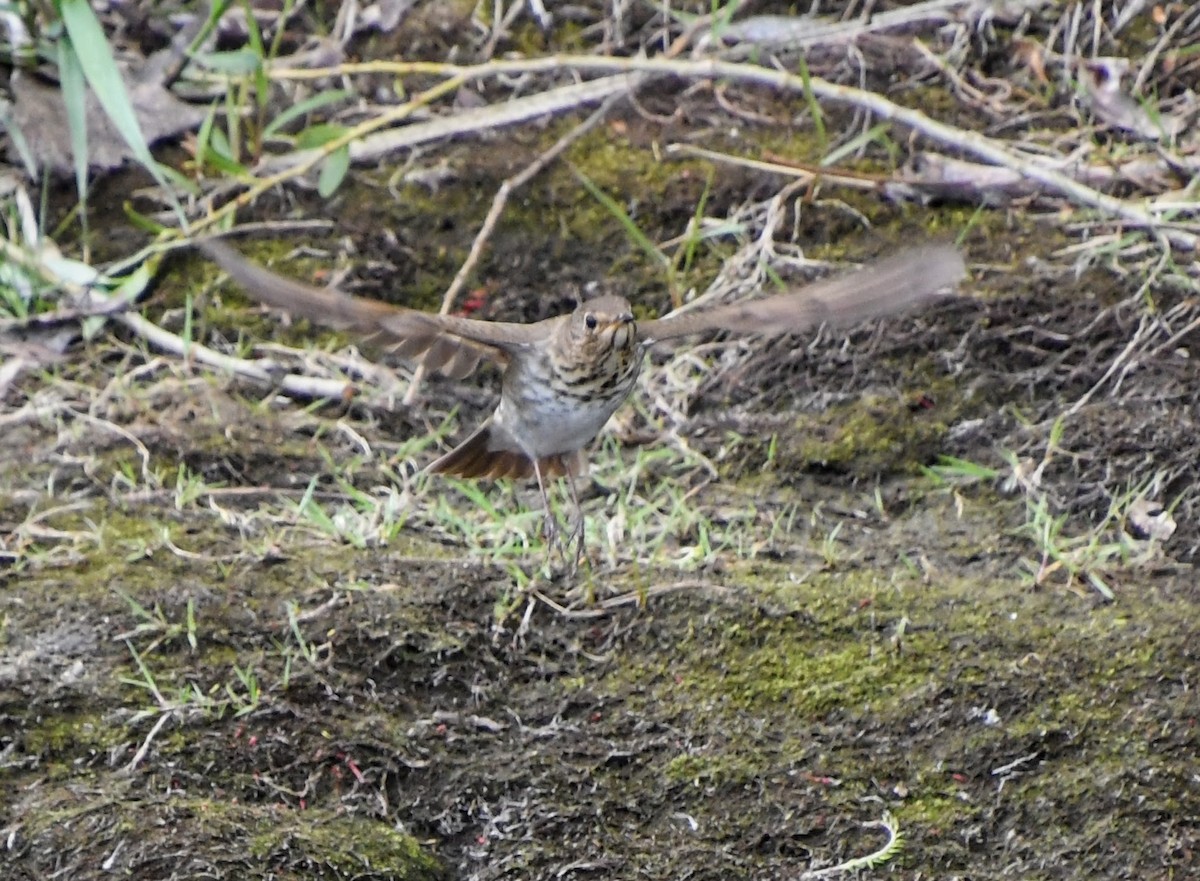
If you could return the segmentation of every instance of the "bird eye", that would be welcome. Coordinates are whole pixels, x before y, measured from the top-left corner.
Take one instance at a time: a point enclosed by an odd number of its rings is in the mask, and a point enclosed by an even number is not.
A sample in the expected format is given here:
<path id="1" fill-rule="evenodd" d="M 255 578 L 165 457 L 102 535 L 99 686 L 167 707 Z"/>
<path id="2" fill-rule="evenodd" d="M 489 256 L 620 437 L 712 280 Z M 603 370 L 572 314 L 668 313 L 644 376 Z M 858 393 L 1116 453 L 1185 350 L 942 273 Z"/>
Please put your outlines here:
<path id="1" fill-rule="evenodd" d="M 590 330 L 594 330 L 597 326 L 597 320 L 595 315 L 591 313 L 587 313 L 584 320 L 586 327 Z"/>

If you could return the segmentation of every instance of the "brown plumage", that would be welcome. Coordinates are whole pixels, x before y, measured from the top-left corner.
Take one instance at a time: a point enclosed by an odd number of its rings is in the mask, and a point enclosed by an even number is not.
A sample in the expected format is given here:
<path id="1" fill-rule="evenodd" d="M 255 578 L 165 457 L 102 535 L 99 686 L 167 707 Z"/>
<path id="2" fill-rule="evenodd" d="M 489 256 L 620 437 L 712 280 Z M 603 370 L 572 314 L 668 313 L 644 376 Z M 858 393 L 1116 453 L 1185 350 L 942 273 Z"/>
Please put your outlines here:
<path id="1" fill-rule="evenodd" d="M 628 301 L 611 295 L 583 302 L 572 313 L 529 324 L 485 321 L 426 313 L 294 282 L 253 264 L 222 242 L 207 239 L 197 245 L 253 296 L 267 304 L 322 323 L 361 334 L 365 339 L 455 378 L 468 375 L 485 357 L 499 364 L 503 372 L 501 397 L 496 411 L 463 442 L 427 467 L 432 472 L 469 478 L 536 477 L 546 506 L 548 529 L 555 530 L 545 491 L 545 478 L 564 474 L 574 495 L 573 477 L 584 469 L 584 449 L 632 390 L 648 344 L 708 332 L 769 333 L 797 332 L 825 324 L 841 327 L 898 312 L 934 299 L 961 279 L 966 269 L 956 249 L 942 244 L 911 248 L 856 271 L 768 297 L 635 323 Z M 582 542 L 582 514 L 577 501 L 576 533 Z"/>

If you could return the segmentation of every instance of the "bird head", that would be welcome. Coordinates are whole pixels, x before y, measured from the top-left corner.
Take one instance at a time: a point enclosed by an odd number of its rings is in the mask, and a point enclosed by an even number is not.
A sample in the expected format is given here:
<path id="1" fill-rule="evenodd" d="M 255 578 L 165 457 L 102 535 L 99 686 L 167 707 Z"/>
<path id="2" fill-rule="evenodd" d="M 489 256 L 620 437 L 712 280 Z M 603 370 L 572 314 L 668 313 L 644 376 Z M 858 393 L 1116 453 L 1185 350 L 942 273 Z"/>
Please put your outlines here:
<path id="1" fill-rule="evenodd" d="M 614 350 L 626 350 L 636 345 L 636 326 L 631 306 L 624 298 L 617 296 L 604 296 L 582 302 L 574 311 L 564 327 L 567 344 L 584 359 L 601 359 Z"/>

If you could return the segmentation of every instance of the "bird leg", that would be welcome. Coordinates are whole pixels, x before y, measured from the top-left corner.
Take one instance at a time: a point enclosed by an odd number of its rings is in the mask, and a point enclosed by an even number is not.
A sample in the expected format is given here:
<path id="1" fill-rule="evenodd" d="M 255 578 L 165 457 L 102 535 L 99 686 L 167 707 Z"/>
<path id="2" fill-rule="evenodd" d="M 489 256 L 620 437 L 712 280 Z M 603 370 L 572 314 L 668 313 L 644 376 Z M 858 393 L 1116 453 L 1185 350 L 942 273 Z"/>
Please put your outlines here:
<path id="1" fill-rule="evenodd" d="M 534 458 L 534 468 L 544 509 L 544 534 L 547 545 L 547 561 L 548 563 L 557 545 L 562 555 L 563 564 L 569 565 L 572 576 L 576 572 L 580 561 L 584 556 L 585 522 L 573 474 L 568 468 L 564 470 L 574 509 L 574 521 L 569 521 L 570 531 L 564 542 L 557 519 L 554 515 L 540 462 Z M 574 544 L 574 555 L 569 553 Z"/>
<path id="2" fill-rule="evenodd" d="M 533 458 L 534 470 L 544 510 L 544 537 L 547 543 L 548 554 L 553 547 L 558 538 L 558 524 L 553 514 L 540 464 L 537 458 Z"/>
<path id="3" fill-rule="evenodd" d="M 577 571 L 580 560 L 584 558 L 585 544 L 585 522 L 579 498 L 574 475 L 568 471 L 565 478 L 567 482 L 574 508 L 574 524 L 566 543 L 563 548 L 564 556 L 571 543 L 575 544 L 575 551 L 571 565 L 571 573 L 573 574 Z"/>

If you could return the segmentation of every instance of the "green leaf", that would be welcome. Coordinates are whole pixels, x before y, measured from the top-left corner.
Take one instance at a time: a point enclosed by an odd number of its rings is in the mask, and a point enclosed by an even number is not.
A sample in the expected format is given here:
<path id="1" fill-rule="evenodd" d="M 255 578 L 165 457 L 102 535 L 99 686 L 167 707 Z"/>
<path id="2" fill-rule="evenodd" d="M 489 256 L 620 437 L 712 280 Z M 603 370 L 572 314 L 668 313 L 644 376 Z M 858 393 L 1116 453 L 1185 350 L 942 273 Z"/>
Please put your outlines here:
<path id="1" fill-rule="evenodd" d="M 83 318 L 80 322 L 80 329 L 82 338 L 86 341 L 91 341 L 97 338 L 107 323 L 106 316 L 94 315 Z"/>
<path id="2" fill-rule="evenodd" d="M 341 101 L 351 97 L 354 93 L 348 90 L 334 90 L 316 94 L 308 99 L 290 107 L 278 115 L 264 130 L 264 138 L 269 138 L 295 119 L 321 108 Z"/>
<path id="3" fill-rule="evenodd" d="M 215 127 L 210 129 L 205 140 L 198 140 L 197 158 L 205 167 L 210 167 L 230 176 L 243 177 L 250 175 L 248 169 L 233 158 L 230 143 L 224 131 Z"/>
<path id="4" fill-rule="evenodd" d="M 68 55 L 73 56 L 101 106 L 128 146 L 136 159 L 155 177 L 172 201 L 182 221 L 182 212 L 150 151 L 141 129 L 132 103 L 103 30 L 87 0 L 59 0 L 59 9 L 70 43 Z M 65 56 L 60 50 L 60 62 Z"/>
<path id="5" fill-rule="evenodd" d="M 86 87 L 83 72 L 74 53 L 65 41 L 59 41 L 58 46 L 58 64 L 61 87 L 68 123 L 79 200 L 80 215 L 86 228 L 88 184 L 88 160 L 86 113 Z"/>
<path id="6" fill-rule="evenodd" d="M 808 105 L 818 143 L 823 151 L 827 142 L 827 137 L 822 110 L 816 96 L 813 92 L 810 73 L 802 55 L 798 59 L 798 71 L 802 81 L 804 97 Z"/>
<path id="7" fill-rule="evenodd" d="M 154 273 L 151 267 L 151 261 L 147 260 L 142 262 L 133 272 L 123 278 L 111 294 L 116 298 L 131 303 L 135 301 L 143 294 L 153 278 Z"/>
<path id="8" fill-rule="evenodd" d="M 257 19 L 253 13 L 252 3 L 247 0 L 243 0 L 242 4 L 246 14 L 247 37 L 250 49 L 256 54 L 260 62 L 253 72 L 256 100 L 258 111 L 259 129 L 261 129 L 267 102 L 269 98 L 269 84 L 265 66 L 266 53 Z M 281 21 L 287 20 L 285 16 Z"/>
<path id="9" fill-rule="evenodd" d="M 35 179 L 39 176 L 39 167 L 31 149 L 21 129 L 16 125 L 11 117 L 10 108 L 0 106 L 0 127 L 4 128 L 8 133 L 13 147 L 17 153 L 29 177 Z"/>
<path id="10" fill-rule="evenodd" d="M 244 47 L 236 50 L 198 54 L 193 58 L 198 65 L 211 71 L 232 76 L 242 76 L 254 73 L 262 67 L 262 57 L 250 47 Z"/>
<path id="11" fill-rule="evenodd" d="M 164 177 L 173 184 L 179 190 L 194 196 L 199 196 L 201 192 L 200 187 L 183 174 L 172 167 L 159 164 L 159 167 Z"/>
<path id="12" fill-rule="evenodd" d="M 320 147 L 343 136 L 348 130 L 345 126 L 331 123 L 321 123 L 306 128 L 297 135 L 296 142 L 297 147 L 301 149 L 308 149 Z"/>
<path id="13" fill-rule="evenodd" d="M 205 146 L 205 150 L 206 158 L 210 156 L 215 156 L 227 161 L 234 161 L 232 148 L 228 137 L 222 129 L 212 128 L 208 142 Z"/>
<path id="14" fill-rule="evenodd" d="M 348 145 L 343 145 L 328 156 L 323 162 L 318 180 L 318 192 L 323 198 L 327 198 L 335 192 L 345 177 L 350 165 L 350 154 Z"/>
<path id="15" fill-rule="evenodd" d="M 139 229 L 156 236 L 161 233 L 167 228 L 160 222 L 152 217 L 134 209 L 131 204 L 126 203 L 125 208 L 125 214 L 135 228 Z"/>
<path id="16" fill-rule="evenodd" d="M 829 167 L 835 165 L 867 144 L 876 141 L 886 145 L 889 140 L 888 133 L 891 127 L 891 123 L 885 121 L 860 134 L 823 156 L 819 164 L 823 167 Z"/>
<path id="17" fill-rule="evenodd" d="M 61 0 L 60 9 L 73 52 L 86 79 L 104 110 L 139 161 L 148 168 L 155 165 L 145 141 L 131 101 L 102 28 L 90 6 L 85 0 Z"/>
<path id="18" fill-rule="evenodd" d="M 210 149 L 204 156 L 205 165 L 222 174 L 234 177 L 244 177 L 250 174 L 249 170 L 244 166 Z"/>

